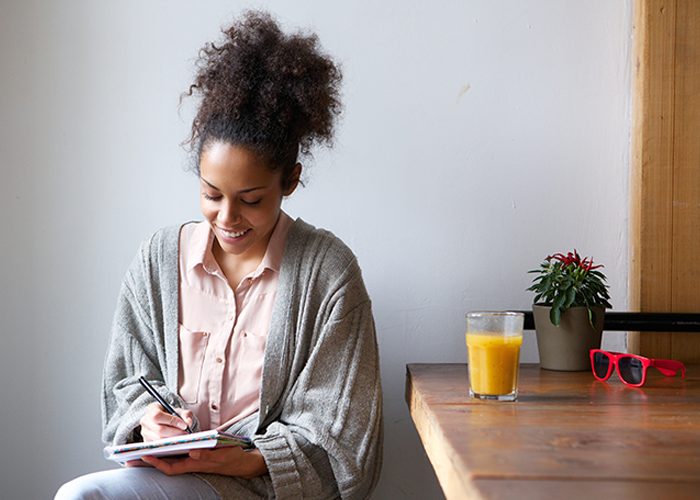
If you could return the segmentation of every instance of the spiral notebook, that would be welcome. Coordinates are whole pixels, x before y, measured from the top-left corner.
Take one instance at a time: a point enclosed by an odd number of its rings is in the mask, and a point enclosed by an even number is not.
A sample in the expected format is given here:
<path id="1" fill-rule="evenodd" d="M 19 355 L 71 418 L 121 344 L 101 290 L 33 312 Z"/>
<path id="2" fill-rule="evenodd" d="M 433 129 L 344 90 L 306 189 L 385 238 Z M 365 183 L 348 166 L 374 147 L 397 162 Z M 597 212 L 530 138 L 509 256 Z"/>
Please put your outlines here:
<path id="1" fill-rule="evenodd" d="M 189 450 L 200 449 L 239 446 L 245 449 L 254 448 L 253 442 L 248 438 L 214 430 L 209 430 L 146 442 L 141 442 L 115 446 L 108 446 L 104 448 L 104 457 L 110 460 L 122 463 L 131 460 L 140 459 L 144 455 L 157 456 L 168 456 L 186 454 Z"/>

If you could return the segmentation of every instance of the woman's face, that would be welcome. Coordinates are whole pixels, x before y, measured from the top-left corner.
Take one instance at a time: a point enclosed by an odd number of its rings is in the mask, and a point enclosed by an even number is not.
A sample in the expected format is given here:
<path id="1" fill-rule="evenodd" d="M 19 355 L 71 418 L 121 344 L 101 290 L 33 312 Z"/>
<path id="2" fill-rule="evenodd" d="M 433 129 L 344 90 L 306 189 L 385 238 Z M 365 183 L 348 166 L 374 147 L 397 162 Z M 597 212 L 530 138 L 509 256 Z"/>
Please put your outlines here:
<path id="1" fill-rule="evenodd" d="M 200 174 L 201 208 L 203 215 L 210 224 L 215 236 L 215 241 L 223 252 L 245 259 L 262 259 L 271 235 L 279 216 L 282 198 L 292 193 L 298 182 L 291 183 L 291 187 L 285 191 L 281 190 L 281 170 L 273 171 L 261 162 L 257 154 L 249 149 L 223 142 L 214 142 L 203 149 L 200 159 Z M 298 163 L 293 176 L 297 180 L 301 167 Z"/>

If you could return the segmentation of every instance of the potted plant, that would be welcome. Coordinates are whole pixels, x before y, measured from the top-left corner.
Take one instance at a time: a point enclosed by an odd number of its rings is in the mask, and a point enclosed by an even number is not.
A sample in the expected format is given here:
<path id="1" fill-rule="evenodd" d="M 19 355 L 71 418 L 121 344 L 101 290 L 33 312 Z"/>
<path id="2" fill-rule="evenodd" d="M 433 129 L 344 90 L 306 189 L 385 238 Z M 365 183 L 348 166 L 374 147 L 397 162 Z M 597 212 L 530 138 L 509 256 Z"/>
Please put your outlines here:
<path id="1" fill-rule="evenodd" d="M 589 349 L 600 348 L 605 308 L 610 308 L 608 288 L 605 275 L 599 270 L 603 265 L 593 265 L 593 258 L 581 258 L 576 249 L 566 254 L 558 253 L 546 257 L 538 269 L 528 271 L 537 274 L 528 290 L 535 292 L 533 310 L 541 368 L 568 371 L 590 370 Z"/>

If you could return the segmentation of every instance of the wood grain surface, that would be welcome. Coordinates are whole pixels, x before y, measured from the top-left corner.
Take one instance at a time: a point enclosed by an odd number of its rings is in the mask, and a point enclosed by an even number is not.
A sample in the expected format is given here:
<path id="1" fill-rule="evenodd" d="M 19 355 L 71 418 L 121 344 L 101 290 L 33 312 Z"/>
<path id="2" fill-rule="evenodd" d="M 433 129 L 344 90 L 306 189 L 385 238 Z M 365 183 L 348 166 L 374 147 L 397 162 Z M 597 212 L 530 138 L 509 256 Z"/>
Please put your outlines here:
<path id="1" fill-rule="evenodd" d="M 695 258 L 700 251 L 700 21 L 700 0 L 635 0 L 634 5 L 634 55 L 630 233 L 631 260 L 630 264 L 629 309 L 645 312 L 700 312 L 700 259 Z M 659 333 L 647 334 L 632 333 L 629 337 L 629 350 L 653 357 L 681 359 L 687 362 L 700 363 L 700 335 Z"/>
<path id="2" fill-rule="evenodd" d="M 677 2 L 676 44 L 674 66 L 675 79 L 674 150 L 673 235 L 673 293 L 672 297 L 673 311 L 700 311 L 700 261 L 697 257 L 700 253 L 700 2 L 695 0 Z M 700 338 L 691 334 L 673 334 L 671 338 L 671 358 L 700 363 Z"/>
<path id="3" fill-rule="evenodd" d="M 407 365 L 406 399 L 421 440 L 447 498 L 511 498 L 516 491 L 520 498 L 589 498 L 593 495 L 605 495 L 609 498 L 700 498 L 700 366 L 691 366 L 686 380 L 649 373 L 648 385 L 639 389 L 630 388 L 613 379 L 605 383 L 595 381 L 589 372 L 555 372 L 540 369 L 538 365 L 521 365 L 519 401 L 511 403 L 477 401 L 468 398 L 466 365 L 456 364 Z"/>
<path id="4" fill-rule="evenodd" d="M 635 53 L 633 87 L 633 125 L 631 179 L 630 244 L 631 257 L 630 276 L 630 310 L 665 312 L 672 312 L 673 242 L 673 204 L 674 117 L 675 109 L 674 80 L 676 9 L 676 0 L 636 0 L 634 4 L 635 17 L 634 27 Z M 671 334 L 631 334 L 630 349 L 648 356 L 671 358 Z"/>

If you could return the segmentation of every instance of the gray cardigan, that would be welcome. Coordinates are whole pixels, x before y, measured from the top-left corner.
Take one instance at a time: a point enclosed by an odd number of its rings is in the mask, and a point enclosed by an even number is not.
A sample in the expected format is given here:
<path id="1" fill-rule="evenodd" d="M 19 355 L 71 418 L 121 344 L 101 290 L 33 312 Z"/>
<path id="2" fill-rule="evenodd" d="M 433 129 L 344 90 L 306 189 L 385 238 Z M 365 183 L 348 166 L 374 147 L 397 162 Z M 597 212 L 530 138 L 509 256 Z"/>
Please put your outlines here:
<path id="1" fill-rule="evenodd" d="M 265 353 L 259 411 L 231 426 L 230 432 L 252 436 L 269 469 L 269 475 L 249 480 L 211 474 L 198 474 L 217 489 L 223 498 L 367 498 L 379 478 L 382 454 L 382 400 L 377 343 L 370 303 L 355 256 L 337 237 L 297 219 L 289 230 Z M 136 381 L 141 374 L 149 379 L 174 406 L 184 406 L 178 395 L 178 251 L 180 225 L 159 230 L 142 244 L 124 279 L 120 292 L 104 369 L 102 398 L 103 440 L 106 444 L 120 444 L 132 441 L 146 405 L 153 402 Z"/>

